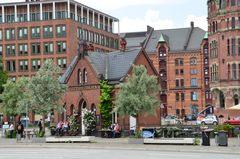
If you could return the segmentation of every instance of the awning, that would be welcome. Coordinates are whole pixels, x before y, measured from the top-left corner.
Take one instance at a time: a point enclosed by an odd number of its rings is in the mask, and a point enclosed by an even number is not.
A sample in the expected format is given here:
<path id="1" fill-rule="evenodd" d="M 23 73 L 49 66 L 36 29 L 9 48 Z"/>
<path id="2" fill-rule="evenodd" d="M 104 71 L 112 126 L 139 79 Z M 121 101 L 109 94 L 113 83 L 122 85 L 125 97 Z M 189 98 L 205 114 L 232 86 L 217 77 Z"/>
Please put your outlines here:
<path id="1" fill-rule="evenodd" d="M 226 109 L 235 110 L 240 110 L 240 104 L 233 106 L 229 108 Z"/>

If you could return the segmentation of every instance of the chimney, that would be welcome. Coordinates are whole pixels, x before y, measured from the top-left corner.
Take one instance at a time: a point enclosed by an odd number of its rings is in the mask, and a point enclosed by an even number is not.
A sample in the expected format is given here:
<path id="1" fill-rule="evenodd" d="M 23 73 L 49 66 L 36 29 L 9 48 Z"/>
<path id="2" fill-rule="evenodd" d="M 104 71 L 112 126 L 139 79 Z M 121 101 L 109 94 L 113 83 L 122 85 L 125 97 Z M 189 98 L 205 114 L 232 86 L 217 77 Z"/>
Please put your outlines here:
<path id="1" fill-rule="evenodd" d="M 193 27 L 194 29 L 194 22 L 192 20 L 190 24 L 192 29 Z"/>
<path id="2" fill-rule="evenodd" d="M 121 48 L 119 49 L 124 52 L 125 52 L 127 43 L 125 39 L 123 38 L 121 38 L 120 43 Z"/>

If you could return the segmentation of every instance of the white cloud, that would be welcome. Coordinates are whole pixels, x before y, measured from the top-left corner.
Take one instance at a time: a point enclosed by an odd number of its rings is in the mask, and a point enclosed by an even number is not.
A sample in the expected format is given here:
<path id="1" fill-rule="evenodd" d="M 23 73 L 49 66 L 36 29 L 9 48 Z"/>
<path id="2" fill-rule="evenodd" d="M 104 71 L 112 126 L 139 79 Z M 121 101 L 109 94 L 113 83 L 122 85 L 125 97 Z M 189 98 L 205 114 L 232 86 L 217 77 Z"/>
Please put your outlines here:
<path id="1" fill-rule="evenodd" d="M 174 26 L 174 22 L 168 19 L 161 19 L 160 14 L 160 12 L 156 10 L 147 10 L 144 17 L 140 19 L 141 18 L 130 18 L 126 17 L 120 20 L 120 32 L 125 32 L 142 31 L 146 31 L 148 25 L 152 27 L 157 30 L 158 29 L 166 29 L 173 28 Z"/>
<path id="2" fill-rule="evenodd" d="M 190 22 L 192 21 L 194 22 L 194 26 L 199 27 L 202 29 L 206 30 L 206 32 L 208 28 L 206 27 L 208 26 L 207 22 L 207 18 L 206 16 L 202 16 L 188 15 L 184 23 L 185 28 L 186 27 L 190 27 Z"/>

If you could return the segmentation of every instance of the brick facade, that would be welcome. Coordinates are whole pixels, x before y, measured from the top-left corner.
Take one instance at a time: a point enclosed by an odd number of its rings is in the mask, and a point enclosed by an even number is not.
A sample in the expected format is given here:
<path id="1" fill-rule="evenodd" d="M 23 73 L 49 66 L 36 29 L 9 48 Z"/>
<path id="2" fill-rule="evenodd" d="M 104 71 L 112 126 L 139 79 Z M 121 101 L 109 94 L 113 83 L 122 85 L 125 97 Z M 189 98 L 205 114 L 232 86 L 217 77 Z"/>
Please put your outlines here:
<path id="1" fill-rule="evenodd" d="M 215 108 L 215 113 L 219 115 L 223 115 L 227 119 L 228 117 L 232 118 L 235 116 L 239 116 L 239 111 L 230 111 L 226 109 L 232 106 L 239 104 L 240 96 L 240 62 L 239 64 L 240 56 L 240 36 L 239 38 L 240 30 L 240 21 L 239 14 L 240 4 L 238 0 L 227 1 L 225 0 L 218 1 L 208 0 L 208 12 L 209 50 L 210 61 L 211 79 L 210 84 L 212 95 L 213 101 L 213 105 Z"/>
<path id="2" fill-rule="evenodd" d="M 72 115 L 74 112 L 81 116 L 82 108 L 82 101 L 86 101 L 86 108 L 89 110 L 93 109 L 90 107 L 93 105 L 95 106 L 96 114 L 100 119 L 98 127 L 98 130 L 101 126 L 101 117 L 99 109 L 100 96 L 99 77 L 92 65 L 89 61 L 89 59 L 86 55 L 85 58 L 79 59 L 73 69 L 66 83 L 67 83 L 68 89 L 64 97 L 65 105 L 67 109 L 67 116 Z M 160 126 L 160 112 L 159 107 L 156 111 L 156 116 L 151 116 L 143 114 L 141 116 L 139 119 L 139 124 L 141 127 L 146 126 Z M 147 69 L 149 75 L 156 75 L 156 71 L 155 71 L 153 66 L 145 53 L 142 49 L 134 61 L 134 65 L 144 65 Z M 129 117 L 119 117 L 118 115 L 117 120 L 113 119 L 113 122 L 118 122 L 123 130 L 129 130 Z M 83 84 L 79 84 L 78 81 L 79 80 L 78 75 L 79 75 L 78 70 L 84 70 L 85 68 L 87 71 L 87 82 Z M 118 84 L 115 84 L 113 92 L 115 92 L 115 96 L 118 91 Z M 81 117 L 79 117 L 78 124 L 82 125 L 81 124 Z M 131 74 L 131 68 L 128 73 Z M 91 52 L 87 53 L 91 55 Z"/>

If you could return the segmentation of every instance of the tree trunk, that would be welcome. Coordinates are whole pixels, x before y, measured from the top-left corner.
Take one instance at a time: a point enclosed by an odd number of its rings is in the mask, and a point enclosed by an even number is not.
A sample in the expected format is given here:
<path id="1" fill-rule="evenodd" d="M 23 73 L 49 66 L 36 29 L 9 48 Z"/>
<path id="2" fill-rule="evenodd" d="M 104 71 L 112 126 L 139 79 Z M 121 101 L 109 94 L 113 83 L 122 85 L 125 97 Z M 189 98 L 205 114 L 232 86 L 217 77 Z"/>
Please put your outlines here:
<path id="1" fill-rule="evenodd" d="M 42 122 L 43 129 L 44 134 L 45 132 L 45 114 L 43 114 L 42 118 L 43 124 Z"/>
<path id="2" fill-rule="evenodd" d="M 136 118 L 136 132 L 139 132 L 140 131 L 139 126 L 139 115 L 137 113 Z"/>

